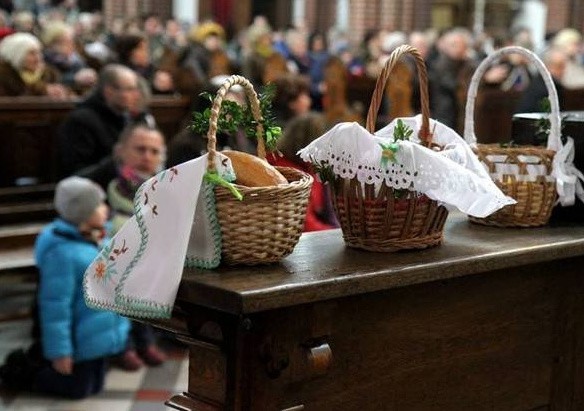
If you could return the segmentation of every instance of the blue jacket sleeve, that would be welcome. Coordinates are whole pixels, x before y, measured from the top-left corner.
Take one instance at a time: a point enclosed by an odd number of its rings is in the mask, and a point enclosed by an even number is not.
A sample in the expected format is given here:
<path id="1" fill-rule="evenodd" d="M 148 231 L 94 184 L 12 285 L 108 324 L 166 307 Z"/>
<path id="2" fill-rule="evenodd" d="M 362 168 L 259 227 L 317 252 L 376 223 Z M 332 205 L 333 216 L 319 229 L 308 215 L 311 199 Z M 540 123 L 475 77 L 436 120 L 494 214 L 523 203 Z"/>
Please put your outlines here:
<path id="1" fill-rule="evenodd" d="M 73 301 L 75 293 L 75 281 L 74 262 L 64 254 L 62 248 L 57 247 L 46 255 L 40 267 L 40 280 L 38 298 L 43 351 L 45 358 L 50 360 L 67 356 L 73 356 L 72 323 Z"/>

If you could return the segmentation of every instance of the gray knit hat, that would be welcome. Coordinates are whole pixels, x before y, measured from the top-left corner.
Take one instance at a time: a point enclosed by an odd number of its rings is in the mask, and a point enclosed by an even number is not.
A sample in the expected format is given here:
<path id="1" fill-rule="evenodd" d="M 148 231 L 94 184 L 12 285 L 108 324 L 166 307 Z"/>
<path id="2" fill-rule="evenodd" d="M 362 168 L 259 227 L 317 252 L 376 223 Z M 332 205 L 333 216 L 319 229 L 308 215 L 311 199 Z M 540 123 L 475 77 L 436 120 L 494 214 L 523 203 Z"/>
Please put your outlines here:
<path id="1" fill-rule="evenodd" d="M 93 213 L 99 205 L 105 198 L 105 194 L 99 185 L 88 179 L 76 176 L 72 176 L 62 180 L 57 184 L 55 193 L 54 204 L 57 211 L 61 218 L 73 224 L 78 225 L 90 218 Z"/>

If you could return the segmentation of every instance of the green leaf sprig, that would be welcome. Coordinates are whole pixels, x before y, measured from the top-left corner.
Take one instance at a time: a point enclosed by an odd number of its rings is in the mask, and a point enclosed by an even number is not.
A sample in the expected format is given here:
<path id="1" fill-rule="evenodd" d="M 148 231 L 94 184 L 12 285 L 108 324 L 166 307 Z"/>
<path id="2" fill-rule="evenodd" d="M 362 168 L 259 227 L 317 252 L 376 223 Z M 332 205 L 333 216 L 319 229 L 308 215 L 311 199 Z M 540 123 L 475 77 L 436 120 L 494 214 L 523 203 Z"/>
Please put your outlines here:
<path id="1" fill-rule="evenodd" d="M 548 116 L 541 116 L 536 123 L 537 128 L 535 132 L 534 144 L 538 146 L 545 146 L 551 129 L 551 123 Z M 551 104 L 548 97 L 543 97 L 539 103 L 540 111 L 546 113 L 551 113 Z M 510 148 L 521 147 L 518 143 L 512 140 L 504 143 L 499 143 L 499 146 L 503 148 Z M 569 116 L 565 115 L 561 117 L 561 125 L 560 123 L 562 142 L 565 143 L 564 130 L 566 123 L 563 121 Z"/>
<path id="2" fill-rule="evenodd" d="M 381 163 L 382 167 L 386 168 L 389 162 L 396 162 L 396 154 L 399 150 L 399 141 L 409 141 L 413 133 L 413 129 L 407 125 L 399 118 L 393 131 L 393 142 L 389 143 L 378 143 L 382 149 Z"/>
<path id="3" fill-rule="evenodd" d="M 413 133 L 413 129 L 407 125 L 400 119 L 398 119 L 393 133 L 394 141 L 409 141 Z"/>
<path id="4" fill-rule="evenodd" d="M 222 105 L 217 123 L 218 127 L 216 132 L 230 135 L 234 135 L 239 129 L 243 129 L 247 137 L 253 139 L 257 138 L 257 122 L 254 118 L 250 106 L 242 106 L 235 102 L 228 100 L 223 100 Z M 270 84 L 263 87 L 258 96 L 264 134 L 264 138 L 267 151 L 275 151 L 277 142 L 282 133 L 282 129 L 276 123 L 275 117 L 272 113 L 272 102 L 275 92 L 275 85 Z M 211 108 L 206 108 L 203 112 L 193 112 L 193 120 L 189 128 L 194 132 L 201 135 L 206 135 L 209 128 L 209 124 L 211 113 Z M 211 106 L 215 96 L 205 91 L 201 96 L 209 100 Z"/>

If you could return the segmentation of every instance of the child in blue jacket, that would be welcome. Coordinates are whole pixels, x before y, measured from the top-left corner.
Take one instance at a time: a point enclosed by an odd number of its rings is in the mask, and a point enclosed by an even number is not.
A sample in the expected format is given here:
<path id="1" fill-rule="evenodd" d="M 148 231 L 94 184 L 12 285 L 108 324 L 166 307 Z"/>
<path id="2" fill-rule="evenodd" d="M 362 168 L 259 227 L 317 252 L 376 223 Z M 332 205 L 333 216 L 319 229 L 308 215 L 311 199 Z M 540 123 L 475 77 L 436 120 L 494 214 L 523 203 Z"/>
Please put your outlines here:
<path id="1" fill-rule="evenodd" d="M 34 383 L 34 389 L 41 392 L 74 398 L 81 398 L 100 392 L 104 383 L 107 357 L 125 351 L 129 329 L 129 320 L 113 312 L 91 309 L 85 303 L 83 291 L 83 279 L 85 270 L 97 255 L 105 231 L 104 227 L 108 216 L 108 207 L 104 202 L 105 194 L 98 185 L 87 179 L 79 177 L 68 177 L 57 184 L 55 195 L 55 207 L 60 217 L 43 229 L 35 244 L 35 259 L 40 272 L 38 303 L 42 353 L 46 363 L 37 374 Z"/>

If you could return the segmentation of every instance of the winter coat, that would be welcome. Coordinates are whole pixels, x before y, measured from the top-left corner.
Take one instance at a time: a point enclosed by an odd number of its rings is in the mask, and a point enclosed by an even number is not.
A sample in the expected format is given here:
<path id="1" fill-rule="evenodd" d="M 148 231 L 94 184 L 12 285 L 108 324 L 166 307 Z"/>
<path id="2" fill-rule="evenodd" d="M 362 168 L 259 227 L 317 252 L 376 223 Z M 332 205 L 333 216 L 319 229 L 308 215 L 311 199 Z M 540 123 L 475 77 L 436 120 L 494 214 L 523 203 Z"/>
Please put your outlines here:
<path id="1" fill-rule="evenodd" d="M 47 95 L 47 84 L 58 83 L 60 78 L 59 74 L 55 69 L 50 66 L 46 66 L 40 79 L 33 84 L 27 86 L 20 76 L 17 70 L 13 68 L 10 64 L 4 61 L 0 61 L 0 96 L 40 96 Z"/>
<path id="2" fill-rule="evenodd" d="M 524 113 L 541 112 L 545 111 L 543 105 L 543 99 L 548 97 L 548 91 L 542 76 L 538 74 L 533 78 L 528 87 L 524 90 L 518 103 L 515 109 L 515 113 Z M 555 86 L 558 96 L 561 111 L 563 108 L 563 100 L 564 88 L 557 79 L 553 78 L 553 82 Z"/>
<path id="3" fill-rule="evenodd" d="M 316 176 L 308 164 L 302 165 L 275 154 L 271 154 L 266 157 L 270 164 L 280 167 L 288 167 L 297 169 L 311 174 L 314 179 L 307 208 L 304 228 L 304 232 L 318 231 L 337 228 L 338 225 L 326 188 L 322 182 L 318 181 Z"/>
<path id="4" fill-rule="evenodd" d="M 98 310 L 87 307 L 83 291 L 84 282 L 83 277 L 86 269 L 98 254 L 98 249 L 95 244 L 84 239 L 75 226 L 61 219 L 57 219 L 42 230 L 35 244 L 35 260 L 40 273 L 38 300 L 41 335 L 41 343 L 44 357 L 49 360 L 71 356 L 75 362 L 89 360 L 121 353 L 125 348 L 130 325 L 129 320 L 110 311 Z"/>
<path id="5" fill-rule="evenodd" d="M 59 145 L 60 169 L 62 177 L 69 176 L 77 171 L 94 164 L 111 155 L 113 148 L 126 124 L 126 117 L 122 114 L 114 112 L 105 102 L 103 96 L 99 93 L 94 93 L 73 110 L 64 121 L 59 131 Z"/>

